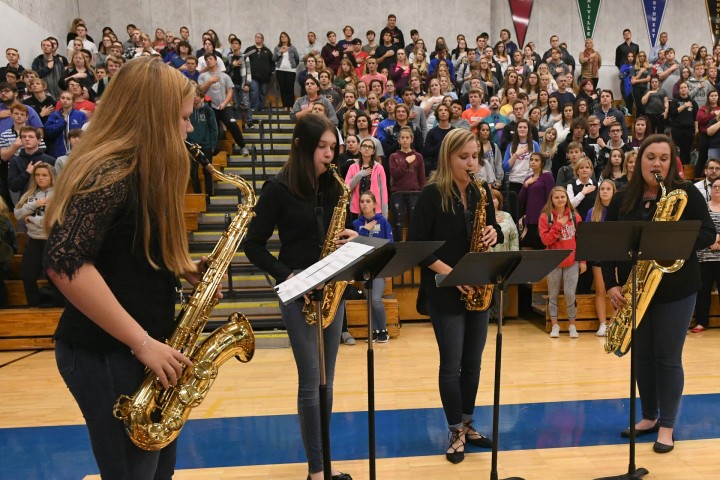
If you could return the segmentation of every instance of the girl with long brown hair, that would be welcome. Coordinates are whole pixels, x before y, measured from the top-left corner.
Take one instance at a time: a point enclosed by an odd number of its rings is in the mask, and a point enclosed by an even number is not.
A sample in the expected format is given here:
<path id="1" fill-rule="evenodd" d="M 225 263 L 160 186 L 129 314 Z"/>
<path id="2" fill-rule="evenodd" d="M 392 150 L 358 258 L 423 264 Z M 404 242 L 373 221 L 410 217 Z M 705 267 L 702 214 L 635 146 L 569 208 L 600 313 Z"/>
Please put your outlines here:
<path id="1" fill-rule="evenodd" d="M 95 458 L 102 477 L 171 478 L 174 469 L 176 441 L 159 451 L 147 451 L 133 445 L 122 424 L 112 414 L 117 396 L 133 394 L 144 377 L 146 368 L 154 373 L 164 388 L 175 385 L 189 359 L 163 342 L 174 330 L 176 291 L 181 275 L 194 284 L 199 278 L 199 266 L 190 260 L 184 218 L 184 195 L 189 179 L 189 160 L 183 142 L 192 127 L 189 118 L 193 109 L 194 90 L 190 82 L 178 71 L 154 57 L 142 57 L 126 63 L 107 88 L 92 123 L 73 153 L 59 180 L 52 201 L 48 203 L 45 226 L 49 233 L 43 266 L 50 280 L 65 296 L 68 302 L 55 333 L 57 366 L 86 419 Z M 157 115 L 160 111 L 173 122 L 158 126 Z"/>

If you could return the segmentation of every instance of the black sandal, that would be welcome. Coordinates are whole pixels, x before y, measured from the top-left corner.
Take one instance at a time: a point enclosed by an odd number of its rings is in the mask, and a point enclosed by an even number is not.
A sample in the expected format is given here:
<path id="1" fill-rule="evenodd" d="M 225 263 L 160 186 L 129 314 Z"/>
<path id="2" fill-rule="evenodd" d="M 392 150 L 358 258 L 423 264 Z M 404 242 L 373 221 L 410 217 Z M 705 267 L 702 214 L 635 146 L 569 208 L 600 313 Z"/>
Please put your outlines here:
<path id="1" fill-rule="evenodd" d="M 448 448 L 451 452 L 446 452 L 446 457 L 448 461 L 454 464 L 458 464 L 464 460 L 464 453 L 465 441 L 461 440 L 463 433 L 463 429 L 451 429 L 449 433 L 450 444 Z M 459 439 L 460 443 L 457 447 L 452 447 Z M 458 450 L 462 448 L 462 452 Z"/>

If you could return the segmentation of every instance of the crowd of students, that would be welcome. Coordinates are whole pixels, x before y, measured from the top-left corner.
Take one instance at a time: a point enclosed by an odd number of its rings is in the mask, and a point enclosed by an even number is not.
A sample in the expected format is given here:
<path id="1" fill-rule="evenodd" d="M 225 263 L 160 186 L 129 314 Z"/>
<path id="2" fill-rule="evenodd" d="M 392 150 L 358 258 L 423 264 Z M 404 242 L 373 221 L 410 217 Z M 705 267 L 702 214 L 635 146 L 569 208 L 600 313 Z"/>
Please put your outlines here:
<path id="1" fill-rule="evenodd" d="M 463 34 L 457 35 L 455 49 L 441 36 L 429 43 L 413 28 L 408 43 L 393 14 L 378 35 L 369 29 L 364 43 L 349 24 L 342 29 L 342 38 L 330 30 L 323 46 L 314 32 L 308 32 L 305 45 L 294 45 L 287 32 L 281 32 L 276 46 L 266 47 L 264 34 L 255 33 L 252 45 L 243 50 L 241 40 L 232 33 L 225 48 L 215 30 L 204 32 L 196 51 L 188 28 L 180 27 L 178 36 L 158 28 L 149 36 L 131 24 L 127 25 L 125 42 L 109 27 L 103 28 L 100 42 L 93 41 L 83 20 L 76 18 L 62 46 L 54 36 L 41 40 L 42 54 L 35 58 L 30 69 L 24 68 L 16 48 L 6 49 L 8 64 L 0 69 L 0 140 L 2 197 L 11 209 L 23 193 L 31 172 L 26 165 L 65 157 L 113 77 L 128 59 L 155 54 L 197 84 L 191 139 L 212 155 L 223 127 L 232 134 L 242 154 L 249 153 L 237 121 L 252 129 L 252 114 L 265 108 L 265 99 L 274 74 L 280 104 L 295 120 L 318 110 L 339 127 L 342 157 L 341 172 L 353 192 L 351 213 L 360 215 L 360 194 L 370 190 L 376 198 L 377 211 L 392 219 L 396 239 L 408 222 L 416 197 L 394 193 L 419 192 L 435 169 L 441 140 L 454 128 L 470 129 L 479 139 L 483 159 L 480 176 L 496 189 L 504 190 L 506 206 L 519 228 L 522 248 L 544 248 L 540 227 L 552 185 L 565 188 L 569 204 L 583 220 L 597 199 L 597 188 L 604 179 L 612 180 L 617 190 L 627 183 L 637 147 L 650 133 L 667 132 L 675 139 L 681 163 L 696 162 L 696 176 L 704 175 L 707 158 L 720 158 L 720 110 L 716 89 L 720 49 L 691 44 L 685 56 L 671 48 L 667 32 L 661 33 L 657 47 L 641 51 L 627 28 L 614 55 L 624 104 L 617 106 L 610 85 L 598 85 L 601 56 L 589 38 L 576 58 L 556 35 L 551 35 L 549 48 L 543 53 L 532 40 L 519 49 L 505 28 L 496 42 L 486 32 L 475 36 L 475 49 Z M 39 147 L 33 150 L 32 139 L 21 139 L 21 128 L 34 126 Z M 199 193 L 199 178 L 194 167 L 192 186 Z M 624 114 L 635 115 L 630 132 Z M 212 195 L 212 180 L 206 177 L 206 194 Z"/>

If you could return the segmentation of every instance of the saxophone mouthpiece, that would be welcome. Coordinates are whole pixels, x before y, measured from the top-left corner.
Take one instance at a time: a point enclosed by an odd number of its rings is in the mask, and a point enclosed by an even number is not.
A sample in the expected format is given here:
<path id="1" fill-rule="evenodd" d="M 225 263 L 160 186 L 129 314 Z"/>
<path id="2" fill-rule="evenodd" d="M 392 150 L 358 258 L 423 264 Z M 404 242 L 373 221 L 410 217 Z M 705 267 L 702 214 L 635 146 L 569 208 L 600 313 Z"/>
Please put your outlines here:
<path id="1" fill-rule="evenodd" d="M 655 178 L 658 183 L 662 183 L 663 181 L 663 177 L 658 173 L 660 172 L 653 172 L 653 174 Z"/>

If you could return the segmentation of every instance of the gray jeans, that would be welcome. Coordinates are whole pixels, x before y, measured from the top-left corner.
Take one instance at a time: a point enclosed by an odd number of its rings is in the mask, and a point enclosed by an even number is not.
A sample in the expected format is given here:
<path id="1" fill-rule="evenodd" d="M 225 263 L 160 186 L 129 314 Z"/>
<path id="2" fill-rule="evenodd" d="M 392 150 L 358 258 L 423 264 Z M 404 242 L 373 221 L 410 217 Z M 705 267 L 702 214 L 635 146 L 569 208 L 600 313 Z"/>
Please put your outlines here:
<path id="1" fill-rule="evenodd" d="M 303 303 L 302 299 L 280 307 L 282 316 L 290 341 L 298 372 L 298 412 L 301 434 L 309 465 L 309 472 L 314 473 L 323 471 L 319 384 L 320 379 L 316 325 L 308 325 L 302 311 Z M 339 347 L 343 316 L 345 309 L 345 302 L 341 301 L 334 320 L 324 331 L 324 348 L 329 414 L 332 410 L 333 386 L 336 359 Z"/>
<path id="2" fill-rule="evenodd" d="M 547 278 L 548 288 L 548 310 L 551 318 L 558 318 L 558 299 L 561 279 L 563 283 L 563 291 L 566 303 L 567 313 L 569 320 L 575 320 L 577 314 L 576 297 L 576 291 L 579 275 L 579 263 L 577 261 L 572 265 L 564 268 L 558 267 L 548 274 Z"/>

